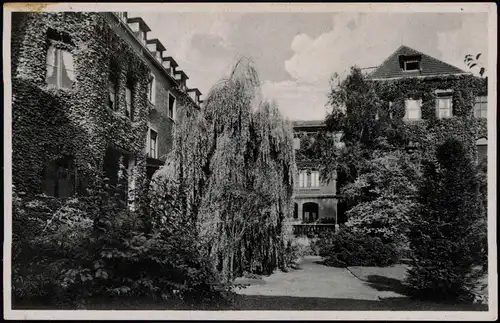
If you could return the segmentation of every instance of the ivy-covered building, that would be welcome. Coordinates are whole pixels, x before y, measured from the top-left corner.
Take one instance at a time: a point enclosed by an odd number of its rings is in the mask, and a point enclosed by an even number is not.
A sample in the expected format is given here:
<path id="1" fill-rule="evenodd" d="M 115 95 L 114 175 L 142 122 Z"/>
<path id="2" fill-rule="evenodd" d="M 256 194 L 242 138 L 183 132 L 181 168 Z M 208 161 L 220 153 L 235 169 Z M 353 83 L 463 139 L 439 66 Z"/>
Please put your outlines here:
<path id="1" fill-rule="evenodd" d="M 487 142 L 487 78 L 479 78 L 454 66 L 406 46 L 402 45 L 380 65 L 371 72 L 367 78 L 374 82 L 378 97 L 387 103 L 387 116 L 383 116 L 404 124 L 404 134 L 407 144 L 413 148 L 419 148 L 425 153 L 430 153 L 449 136 L 453 136 L 459 139 L 468 146 L 472 158 L 478 162 L 486 162 Z"/>
<path id="2" fill-rule="evenodd" d="M 406 46 L 402 46 L 365 77 L 373 83 L 377 95 L 385 104 L 377 118 L 386 118 L 398 129 L 398 135 L 402 136 L 398 142 L 403 142 L 406 146 L 401 148 L 412 150 L 420 149 L 422 153 L 432 157 L 437 146 L 450 136 L 458 138 L 469 147 L 470 157 L 479 163 L 487 161 L 487 79 L 480 78 L 444 62 Z M 340 224 L 346 221 L 344 204 L 340 195 L 336 178 L 329 182 L 320 181 L 318 163 L 307 154 L 308 140 L 314 140 L 311 134 L 315 134 L 325 127 L 324 121 L 304 121 L 294 121 L 295 145 L 298 174 L 294 191 L 295 201 L 294 220 L 302 223 L 315 222 L 324 218 L 332 218 L 333 223 Z"/>
<path id="3" fill-rule="evenodd" d="M 187 89 L 186 82 L 188 78 L 158 39 L 148 39 L 147 33 L 151 30 L 140 17 L 129 18 L 125 12 L 73 12 L 43 13 L 19 12 L 12 15 L 11 53 L 12 61 L 12 147 L 13 183 L 17 190 L 30 194 L 44 193 L 51 196 L 66 197 L 84 193 L 86 188 L 92 188 L 100 178 L 108 177 L 110 185 L 117 185 L 119 178 L 124 178 L 122 196 L 133 207 L 135 198 L 144 189 L 148 178 L 164 162 L 172 144 L 172 131 L 175 127 L 177 111 L 189 105 L 197 108 L 201 102 L 199 89 Z"/>

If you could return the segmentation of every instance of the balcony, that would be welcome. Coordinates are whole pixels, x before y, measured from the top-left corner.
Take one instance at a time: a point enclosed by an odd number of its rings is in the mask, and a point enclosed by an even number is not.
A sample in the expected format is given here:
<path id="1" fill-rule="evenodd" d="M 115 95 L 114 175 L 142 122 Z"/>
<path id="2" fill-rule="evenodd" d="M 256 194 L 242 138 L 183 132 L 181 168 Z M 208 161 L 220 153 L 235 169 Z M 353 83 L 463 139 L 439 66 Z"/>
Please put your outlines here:
<path id="1" fill-rule="evenodd" d="M 328 231 L 336 232 L 336 228 L 335 224 L 325 223 L 296 223 L 298 224 L 293 224 L 293 232 L 294 236 L 298 237 L 299 236 L 304 236 L 311 237 L 316 236 L 323 232 Z"/>

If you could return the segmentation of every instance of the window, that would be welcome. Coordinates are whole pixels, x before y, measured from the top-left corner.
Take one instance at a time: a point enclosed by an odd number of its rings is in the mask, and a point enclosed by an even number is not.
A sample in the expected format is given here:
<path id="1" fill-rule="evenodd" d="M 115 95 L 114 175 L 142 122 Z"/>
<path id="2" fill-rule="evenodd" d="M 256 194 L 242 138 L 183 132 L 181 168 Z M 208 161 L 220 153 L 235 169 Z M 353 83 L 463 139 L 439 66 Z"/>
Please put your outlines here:
<path id="1" fill-rule="evenodd" d="M 168 113 L 169 118 L 172 118 L 170 119 L 175 120 L 175 97 L 173 95 L 169 94 L 169 98 Z"/>
<path id="2" fill-rule="evenodd" d="M 487 160 L 487 139 L 485 138 L 481 138 L 476 141 L 477 151 L 477 158 L 476 163 L 480 163 L 486 160 Z"/>
<path id="3" fill-rule="evenodd" d="M 300 138 L 296 137 L 293 140 L 293 145 L 294 149 L 300 149 Z"/>
<path id="4" fill-rule="evenodd" d="M 409 99 L 405 101 L 405 103 L 406 113 L 404 119 L 409 120 L 420 120 L 421 118 L 421 100 L 413 100 Z"/>
<path id="5" fill-rule="evenodd" d="M 156 159 L 158 158 L 157 151 L 157 132 L 151 129 L 150 128 L 150 133 L 149 150 L 149 154 L 151 158 L 155 158 Z"/>
<path id="6" fill-rule="evenodd" d="M 439 119 L 452 117 L 452 98 L 451 94 L 439 94 L 436 100 L 437 102 L 437 116 Z"/>
<path id="7" fill-rule="evenodd" d="M 152 73 L 150 82 L 148 84 L 148 97 L 149 101 L 153 104 L 155 104 L 156 80 L 154 75 Z"/>
<path id="8" fill-rule="evenodd" d="M 487 118 L 487 96 L 479 96 L 477 97 L 476 97 L 474 109 L 474 116 L 477 118 Z"/>
<path id="9" fill-rule="evenodd" d="M 414 61 L 405 61 L 404 64 L 404 70 L 407 71 L 416 71 L 420 70 L 420 62 L 416 60 L 412 60 Z"/>
<path id="10" fill-rule="evenodd" d="M 64 88 L 71 89 L 75 80 L 73 60 L 73 56 L 70 51 L 57 48 L 52 45 L 50 45 L 47 51 L 46 64 L 47 68 L 46 75 L 46 83 L 59 89 Z"/>
<path id="11" fill-rule="evenodd" d="M 133 89 L 131 82 L 129 81 L 126 88 L 126 116 L 133 120 L 133 101 L 132 103 L 133 98 L 133 94 L 132 87 Z"/>
<path id="12" fill-rule="evenodd" d="M 66 156 L 64 157 L 46 164 L 43 171 L 42 182 L 42 189 L 45 194 L 56 197 L 68 197 L 74 195 L 77 189 L 77 171 L 74 162 L 74 158 L 71 156 Z"/>
<path id="13" fill-rule="evenodd" d="M 108 86 L 109 91 L 107 92 L 109 93 L 108 98 L 108 106 L 111 110 L 116 111 L 118 110 L 118 103 L 117 88 L 118 88 L 116 79 L 114 76 L 110 76 Z"/>
<path id="14" fill-rule="evenodd" d="M 320 186 L 319 179 L 319 172 L 317 171 L 300 171 L 299 174 L 299 187 L 303 188 L 307 187 L 311 188 L 314 187 L 318 187 Z"/>
<path id="15" fill-rule="evenodd" d="M 320 186 L 319 179 L 319 173 L 318 171 L 314 171 L 311 173 L 312 179 L 312 187 L 318 187 Z"/>
<path id="16" fill-rule="evenodd" d="M 304 187 L 304 175 L 306 175 L 302 172 L 300 172 L 299 175 L 299 187 Z"/>
<path id="17" fill-rule="evenodd" d="M 420 71 L 421 69 L 421 55 L 401 55 L 400 57 L 399 55 L 399 60 L 400 66 L 403 71 Z"/>

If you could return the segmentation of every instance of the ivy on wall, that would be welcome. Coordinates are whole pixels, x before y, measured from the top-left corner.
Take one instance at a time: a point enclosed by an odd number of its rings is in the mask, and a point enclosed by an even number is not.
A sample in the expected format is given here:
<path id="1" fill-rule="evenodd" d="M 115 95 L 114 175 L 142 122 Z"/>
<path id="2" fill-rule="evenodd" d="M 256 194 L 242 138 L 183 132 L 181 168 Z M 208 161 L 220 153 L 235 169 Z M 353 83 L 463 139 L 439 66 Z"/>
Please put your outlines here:
<path id="1" fill-rule="evenodd" d="M 474 106 L 476 97 L 487 94 L 487 80 L 470 75 L 460 75 L 458 76 L 446 76 L 430 78 L 405 78 L 394 80 L 372 81 L 378 97 L 385 102 L 386 110 L 385 117 L 392 115 L 390 119 L 398 133 L 406 144 L 411 144 L 419 146 L 427 157 L 433 155 L 435 148 L 451 136 L 459 139 L 467 146 L 472 158 L 476 156 L 476 140 L 480 138 L 487 138 L 487 124 L 486 119 L 474 118 Z M 452 96 L 452 118 L 439 119 L 437 115 L 437 97 L 436 90 L 450 91 Z M 414 121 L 402 121 L 405 114 L 405 99 L 418 99 L 422 100 L 421 112 L 422 120 Z"/>
<path id="2" fill-rule="evenodd" d="M 117 36 L 107 21 L 98 13 L 17 13 L 13 16 L 12 51 L 12 70 L 13 104 L 12 109 L 13 181 L 16 188 L 29 194 L 41 192 L 42 171 L 46 163 L 67 156 L 74 156 L 79 176 L 88 178 L 90 188 L 102 177 L 104 156 L 108 146 L 113 145 L 134 154 L 136 159 L 135 176 L 139 186 L 146 172 L 144 150 L 147 132 L 147 119 L 150 112 L 147 95 L 147 85 L 150 75 L 149 68 L 127 43 Z M 45 80 L 47 51 L 49 44 L 72 51 L 74 63 L 75 82 L 71 89 L 56 89 L 47 85 Z M 114 111 L 108 108 L 108 84 L 111 62 L 117 67 L 118 110 Z M 131 118 L 125 116 L 126 106 L 125 88 L 131 80 L 133 85 L 133 114 Z M 50 40 L 47 35 L 55 31 L 70 36 L 71 43 Z"/>

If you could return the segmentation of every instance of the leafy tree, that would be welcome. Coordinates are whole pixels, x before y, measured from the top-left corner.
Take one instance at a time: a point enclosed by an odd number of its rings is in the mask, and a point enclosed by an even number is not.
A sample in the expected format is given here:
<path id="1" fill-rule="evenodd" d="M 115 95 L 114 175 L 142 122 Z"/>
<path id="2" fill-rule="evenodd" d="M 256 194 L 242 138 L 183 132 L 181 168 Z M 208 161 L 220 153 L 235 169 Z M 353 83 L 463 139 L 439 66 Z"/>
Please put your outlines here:
<path id="1" fill-rule="evenodd" d="M 482 54 L 480 53 L 478 53 L 478 54 L 474 56 L 475 55 L 469 54 L 465 55 L 464 63 L 466 64 L 469 69 L 473 69 L 474 67 L 479 68 L 479 73 L 481 77 L 483 76 L 486 71 L 485 67 L 484 66 L 479 60 L 479 59 Z"/>
<path id="2" fill-rule="evenodd" d="M 277 267 L 284 267 L 286 217 L 292 211 L 293 175 L 295 165 L 291 125 L 281 117 L 278 109 L 272 104 L 260 101 L 259 79 L 251 61 L 243 59 L 235 66 L 230 77 L 217 83 L 208 94 L 202 111 L 183 114 L 174 136 L 174 146 L 165 166 L 154 175 L 155 194 L 161 200 L 169 195 L 184 201 L 183 207 L 204 247 L 204 252 L 211 257 L 215 269 L 219 269 L 229 281 L 236 273 L 260 271 L 270 272 Z M 165 209 L 162 218 L 169 217 L 169 212 Z"/>
<path id="3" fill-rule="evenodd" d="M 413 223 L 410 234 L 410 245 L 413 253 L 412 268 L 409 272 L 408 281 L 412 288 L 414 295 L 418 297 L 443 299 L 457 299 L 472 300 L 471 290 L 477 277 L 474 267 L 481 263 L 481 242 L 474 227 L 480 216 L 480 204 L 478 181 L 476 174 L 470 160 L 467 156 L 463 144 L 454 138 L 450 138 L 438 148 L 436 156 L 437 163 L 430 161 L 425 162 L 423 183 L 419 192 L 419 200 L 420 206 L 412 219 Z"/>
<path id="4" fill-rule="evenodd" d="M 340 133 L 343 146 L 329 144 L 335 148 L 326 150 L 319 156 L 322 162 L 322 175 L 326 178 L 331 178 L 335 174 L 343 196 L 342 205 L 347 208 L 346 215 L 352 220 L 348 222 L 351 227 L 359 227 L 363 231 L 371 226 L 379 226 L 381 222 L 386 223 L 375 231 L 375 227 L 369 230 L 373 234 L 377 232 L 386 238 L 394 233 L 404 231 L 404 227 L 396 228 L 396 219 L 403 220 L 413 205 L 407 203 L 411 195 L 407 190 L 391 189 L 383 190 L 383 184 L 396 184 L 400 180 L 408 184 L 416 175 L 408 171 L 403 175 L 403 167 L 398 162 L 405 162 L 405 170 L 411 169 L 413 161 L 404 158 L 404 153 L 397 152 L 401 147 L 401 138 L 397 136 L 400 123 L 390 117 L 389 105 L 378 97 L 373 83 L 369 81 L 359 68 L 353 67 L 350 74 L 341 82 L 332 79 L 329 101 L 333 111 L 326 118 L 327 127 L 326 131 L 330 134 Z M 395 182 L 391 181 L 391 176 L 400 177 Z M 384 183 L 377 184 L 377 179 L 384 178 Z M 404 186 L 411 191 L 412 184 Z M 390 230 L 383 234 L 383 230 Z M 386 227 L 390 224 L 392 228 Z"/>
<path id="5" fill-rule="evenodd" d="M 346 226 L 365 235 L 381 238 L 384 243 L 391 243 L 404 244 L 406 240 L 405 235 L 408 228 L 410 215 L 416 206 L 415 199 L 418 189 L 416 184 L 420 176 L 416 161 L 412 160 L 412 156 L 402 151 L 395 151 L 385 152 L 377 150 L 370 159 L 366 160 L 360 170 L 359 175 L 354 182 L 348 184 L 343 188 L 341 193 L 350 207 L 347 213 L 348 219 Z"/>

